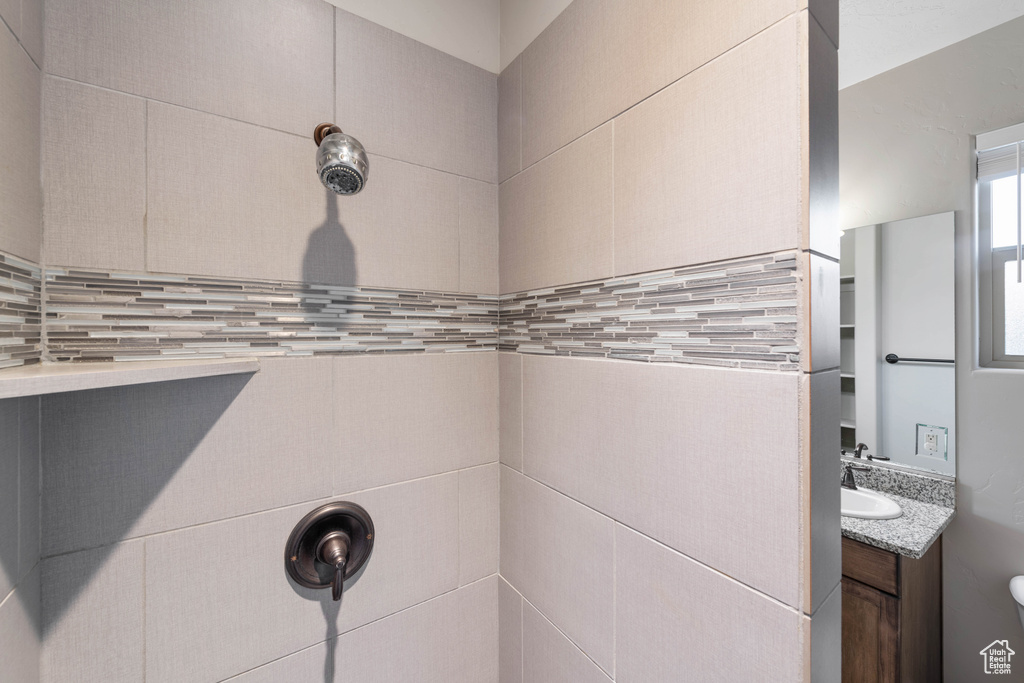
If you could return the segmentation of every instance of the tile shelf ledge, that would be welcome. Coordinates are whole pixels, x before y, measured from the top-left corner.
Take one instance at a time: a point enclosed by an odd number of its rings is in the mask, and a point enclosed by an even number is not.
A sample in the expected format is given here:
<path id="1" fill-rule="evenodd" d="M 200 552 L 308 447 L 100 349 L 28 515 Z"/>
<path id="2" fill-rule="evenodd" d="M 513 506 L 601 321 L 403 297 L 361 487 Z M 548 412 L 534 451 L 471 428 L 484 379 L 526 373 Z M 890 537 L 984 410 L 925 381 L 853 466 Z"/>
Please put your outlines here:
<path id="1" fill-rule="evenodd" d="M 12 398 L 113 387 L 225 375 L 253 373 L 260 371 L 259 361 L 254 358 L 216 358 L 218 359 L 181 360 L 42 363 L 0 370 L 0 399 Z"/>

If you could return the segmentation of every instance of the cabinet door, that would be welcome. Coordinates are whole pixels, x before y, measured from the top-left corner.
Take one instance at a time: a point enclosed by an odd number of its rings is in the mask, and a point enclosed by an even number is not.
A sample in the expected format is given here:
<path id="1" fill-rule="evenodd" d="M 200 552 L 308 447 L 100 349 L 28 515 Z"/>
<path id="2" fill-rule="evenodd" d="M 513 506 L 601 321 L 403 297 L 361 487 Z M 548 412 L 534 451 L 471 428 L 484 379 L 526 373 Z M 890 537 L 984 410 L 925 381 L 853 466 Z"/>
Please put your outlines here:
<path id="1" fill-rule="evenodd" d="M 898 680 L 899 662 L 899 606 L 897 598 L 843 576 L 842 582 L 842 683 L 894 683 Z"/>

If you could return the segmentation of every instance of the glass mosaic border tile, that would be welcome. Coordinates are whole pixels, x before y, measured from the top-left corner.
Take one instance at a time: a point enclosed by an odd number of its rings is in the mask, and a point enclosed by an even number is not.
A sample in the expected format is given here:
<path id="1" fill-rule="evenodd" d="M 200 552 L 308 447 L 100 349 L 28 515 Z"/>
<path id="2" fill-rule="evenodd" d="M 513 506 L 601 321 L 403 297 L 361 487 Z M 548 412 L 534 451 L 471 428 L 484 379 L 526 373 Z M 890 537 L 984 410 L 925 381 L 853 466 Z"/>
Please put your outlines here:
<path id="1" fill-rule="evenodd" d="M 55 361 L 98 361 L 165 358 L 206 358 L 273 355 L 288 356 L 365 353 L 482 351 L 497 349 L 497 296 L 402 290 L 355 286 L 327 286 L 192 276 L 115 273 L 46 268 L 46 325 L 49 357 Z"/>
<path id="2" fill-rule="evenodd" d="M 500 296 L 499 350 L 523 353 L 599 357 L 651 362 L 671 362 L 744 368 L 795 371 L 800 369 L 800 347 L 798 341 L 798 301 L 801 277 L 795 251 L 714 263 Z"/>
<path id="3" fill-rule="evenodd" d="M 91 361 L 383 353 L 493 351 L 707 365 L 751 369 L 794 371 L 799 370 L 798 301 L 802 277 L 796 251 L 792 251 L 498 296 L 356 286 L 335 286 L 196 276 L 111 272 L 58 268 L 45 269 L 45 332 L 48 361 Z M 5 255 L 0 257 L 0 299 L 0 366 L 37 362 L 40 356 L 40 268 Z"/>
<path id="4" fill-rule="evenodd" d="M 41 272 L 37 265 L 11 255 L 0 253 L 0 368 L 5 368 L 39 363 L 42 354 L 41 331 Z"/>

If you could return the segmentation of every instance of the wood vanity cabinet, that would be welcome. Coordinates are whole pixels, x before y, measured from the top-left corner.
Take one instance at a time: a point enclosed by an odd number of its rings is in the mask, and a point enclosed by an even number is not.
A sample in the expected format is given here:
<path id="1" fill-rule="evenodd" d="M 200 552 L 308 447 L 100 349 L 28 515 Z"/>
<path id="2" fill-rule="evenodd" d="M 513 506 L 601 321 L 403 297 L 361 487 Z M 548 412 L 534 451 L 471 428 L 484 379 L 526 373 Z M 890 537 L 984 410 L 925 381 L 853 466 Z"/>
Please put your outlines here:
<path id="1" fill-rule="evenodd" d="M 842 542 L 842 683 L 929 683 L 942 680 L 942 602 L 941 579 L 941 536 L 921 559 L 912 559 L 843 537 Z"/>

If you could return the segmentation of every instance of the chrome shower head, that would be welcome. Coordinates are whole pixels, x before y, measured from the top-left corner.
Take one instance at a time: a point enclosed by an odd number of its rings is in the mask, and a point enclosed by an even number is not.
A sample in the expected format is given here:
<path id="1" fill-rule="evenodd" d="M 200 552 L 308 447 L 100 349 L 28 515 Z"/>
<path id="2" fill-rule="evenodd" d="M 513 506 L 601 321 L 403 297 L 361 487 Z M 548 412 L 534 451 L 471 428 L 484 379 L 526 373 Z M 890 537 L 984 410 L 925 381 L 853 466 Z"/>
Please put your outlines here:
<path id="1" fill-rule="evenodd" d="M 322 123 L 316 127 L 313 138 L 318 146 L 316 159 L 318 176 L 325 187 L 338 194 L 349 195 L 358 193 L 363 187 L 368 176 L 368 160 L 365 150 L 358 140 L 343 133 L 338 126 L 328 123 Z"/>

